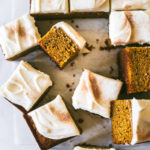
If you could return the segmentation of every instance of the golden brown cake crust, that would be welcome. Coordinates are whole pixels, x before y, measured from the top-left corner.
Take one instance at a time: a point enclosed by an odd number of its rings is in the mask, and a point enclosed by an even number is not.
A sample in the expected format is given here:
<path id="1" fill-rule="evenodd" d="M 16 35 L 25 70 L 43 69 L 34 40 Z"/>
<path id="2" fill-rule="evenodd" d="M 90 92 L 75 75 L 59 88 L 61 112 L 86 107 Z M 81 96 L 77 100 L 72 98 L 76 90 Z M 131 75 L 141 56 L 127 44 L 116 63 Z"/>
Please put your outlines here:
<path id="1" fill-rule="evenodd" d="M 119 62 L 120 68 L 119 72 L 120 71 L 121 78 L 124 80 L 127 86 L 127 93 L 131 93 L 129 92 L 132 91 L 132 88 L 129 82 L 129 78 L 128 74 L 129 70 L 129 66 L 128 61 L 129 63 L 128 52 L 128 51 L 125 47 L 120 53 L 120 57 L 118 58 L 120 58 Z"/>
<path id="2" fill-rule="evenodd" d="M 118 144 L 130 144 L 132 139 L 132 110 L 131 101 L 129 100 L 117 100 L 112 102 L 112 129 L 113 139 L 113 143 Z"/>

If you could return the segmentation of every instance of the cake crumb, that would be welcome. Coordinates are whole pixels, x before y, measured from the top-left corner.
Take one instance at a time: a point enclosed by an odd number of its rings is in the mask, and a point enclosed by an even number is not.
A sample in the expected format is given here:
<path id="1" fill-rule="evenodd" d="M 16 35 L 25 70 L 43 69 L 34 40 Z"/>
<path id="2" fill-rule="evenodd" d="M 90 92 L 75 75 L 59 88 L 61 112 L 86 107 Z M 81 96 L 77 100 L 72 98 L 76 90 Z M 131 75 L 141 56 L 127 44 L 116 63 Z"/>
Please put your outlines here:
<path id="1" fill-rule="evenodd" d="M 80 119 L 79 117 L 78 122 L 82 124 L 84 121 L 81 117 Z"/>
<path id="2" fill-rule="evenodd" d="M 72 85 L 76 84 L 74 83 L 76 82 L 72 82 Z"/>
<path id="3" fill-rule="evenodd" d="M 74 75 L 73 73 L 73 77 L 76 77 L 75 73 Z"/>
<path id="4" fill-rule="evenodd" d="M 111 46 L 111 42 L 110 39 L 106 39 L 105 42 L 105 46 L 103 47 L 100 46 L 99 49 L 100 51 L 104 51 L 104 50 L 108 51 L 112 51 L 111 50 L 116 48 L 112 45 Z"/>
<path id="5" fill-rule="evenodd" d="M 85 47 L 90 51 L 92 51 L 92 50 L 96 48 L 92 45 L 89 45 L 89 43 L 86 43 Z"/>
<path id="6" fill-rule="evenodd" d="M 74 23 L 74 20 L 71 20 L 71 23 Z"/>
<path id="7" fill-rule="evenodd" d="M 79 28 L 79 26 L 77 25 L 74 26 L 77 28 Z"/>
<path id="8" fill-rule="evenodd" d="M 84 53 L 81 55 L 86 56 L 90 53 Z"/>
<path id="9" fill-rule="evenodd" d="M 99 39 L 96 39 L 96 42 L 99 43 Z"/>
<path id="10" fill-rule="evenodd" d="M 114 72 L 114 68 L 111 66 L 110 65 L 110 70 L 109 74 L 112 74 Z"/>
<path id="11" fill-rule="evenodd" d="M 69 65 L 72 67 L 73 67 L 75 63 L 73 62 Z"/>
<path id="12" fill-rule="evenodd" d="M 65 85 L 67 86 L 65 87 L 70 88 L 70 85 L 68 84 Z"/>
<path id="13" fill-rule="evenodd" d="M 72 92 L 72 89 L 69 89 L 70 92 Z"/>

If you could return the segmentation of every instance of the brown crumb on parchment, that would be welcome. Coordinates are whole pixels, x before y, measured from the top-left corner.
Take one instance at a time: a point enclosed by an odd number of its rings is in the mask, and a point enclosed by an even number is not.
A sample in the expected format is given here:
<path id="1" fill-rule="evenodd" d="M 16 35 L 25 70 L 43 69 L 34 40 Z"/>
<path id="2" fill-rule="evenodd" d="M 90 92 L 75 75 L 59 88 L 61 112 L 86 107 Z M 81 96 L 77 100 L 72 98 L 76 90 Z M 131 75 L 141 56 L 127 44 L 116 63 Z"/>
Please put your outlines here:
<path id="1" fill-rule="evenodd" d="M 71 23 L 74 23 L 74 20 L 71 20 Z"/>
<path id="2" fill-rule="evenodd" d="M 79 28 L 79 26 L 77 25 L 74 26 L 77 28 Z"/>
<path id="3" fill-rule="evenodd" d="M 110 70 L 109 74 L 112 74 L 114 72 L 114 68 L 111 66 L 110 65 Z"/>
<path id="4" fill-rule="evenodd" d="M 108 51 L 112 51 L 111 50 L 116 48 L 112 45 L 111 46 L 111 42 L 110 39 L 106 39 L 105 42 L 105 46 L 103 47 L 100 46 L 99 49 L 100 51 L 104 51 L 104 50 Z"/>
<path id="5" fill-rule="evenodd" d="M 70 88 L 70 84 L 66 84 L 66 87 L 69 88 Z"/>
<path id="6" fill-rule="evenodd" d="M 90 53 L 84 53 L 81 55 L 86 56 Z"/>
<path id="7" fill-rule="evenodd" d="M 92 50 L 96 48 L 94 46 L 89 44 L 90 43 L 86 43 L 85 47 L 90 51 L 92 51 Z"/>
<path id="8" fill-rule="evenodd" d="M 73 62 L 71 62 L 70 66 L 73 67 L 75 63 Z"/>
<path id="9" fill-rule="evenodd" d="M 70 89 L 68 90 L 71 92 L 74 90 Z"/>
<path id="10" fill-rule="evenodd" d="M 79 118 L 78 121 L 78 123 L 83 123 L 85 121 L 81 118 Z"/>
<path id="11" fill-rule="evenodd" d="M 96 39 L 96 42 L 99 43 L 99 39 Z"/>

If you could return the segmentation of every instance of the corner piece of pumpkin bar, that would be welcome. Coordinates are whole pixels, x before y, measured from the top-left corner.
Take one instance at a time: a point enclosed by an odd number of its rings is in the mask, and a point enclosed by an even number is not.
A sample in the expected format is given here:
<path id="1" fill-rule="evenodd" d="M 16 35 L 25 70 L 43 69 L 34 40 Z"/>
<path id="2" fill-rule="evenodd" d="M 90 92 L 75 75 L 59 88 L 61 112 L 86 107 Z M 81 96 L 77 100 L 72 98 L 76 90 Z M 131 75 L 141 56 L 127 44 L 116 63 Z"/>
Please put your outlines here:
<path id="1" fill-rule="evenodd" d="M 117 80 L 105 77 L 94 73 L 88 70 L 84 70 L 82 74 L 78 85 L 76 89 L 72 98 L 72 103 L 75 109 L 82 109 L 90 112 L 96 114 L 100 115 L 106 118 L 110 118 L 111 113 L 110 112 L 110 104 L 112 100 L 116 100 L 117 99 L 121 89 L 123 83 L 119 80 Z"/>
<path id="2" fill-rule="evenodd" d="M 109 37 L 111 41 L 112 45 L 117 46 L 131 45 L 136 44 L 141 45 L 146 44 L 150 44 L 150 30 L 149 26 L 150 22 L 150 10 L 144 11 L 139 10 L 137 11 L 113 11 L 110 13 L 109 22 Z"/>
<path id="3" fill-rule="evenodd" d="M 67 140 L 72 137 L 80 135 L 80 132 L 72 118 L 67 108 L 60 95 L 58 95 L 55 99 L 48 103 L 36 109 L 29 113 L 24 115 L 24 117 L 28 124 L 40 148 L 43 150 L 51 148 L 58 144 Z"/>
<path id="4" fill-rule="evenodd" d="M 34 18 L 28 14 L 25 15 L 5 25 L 0 27 L 0 43 L 2 50 L 3 53 L 5 57 L 5 59 L 10 60 L 14 60 L 30 51 L 36 46 L 38 45 L 38 42 L 41 37 L 38 31 L 38 28 L 36 27 Z"/>
<path id="5" fill-rule="evenodd" d="M 128 94 L 142 92 L 146 92 L 150 90 L 150 68 L 150 47 L 127 47 L 120 51 L 120 72 L 122 77 L 125 82 L 127 88 L 127 92 Z"/>
<path id="6" fill-rule="evenodd" d="M 52 82 L 49 76 L 46 74 L 32 67 L 31 65 L 24 61 L 21 61 L 19 65 L 18 65 L 16 69 L 10 77 L 0 88 L 0 95 L 2 96 L 17 107 L 18 108 L 25 113 L 29 111 L 37 102 L 40 98 L 45 92 L 52 84 Z"/>
<path id="7" fill-rule="evenodd" d="M 72 59 L 79 53 L 79 51 L 83 49 L 85 45 L 86 42 L 82 36 L 76 31 L 67 23 L 63 22 L 58 22 L 60 23 L 55 24 L 46 35 L 44 35 L 40 41 L 39 40 L 40 45 L 43 49 L 51 58 L 60 68 L 62 68 Z"/>
<path id="8" fill-rule="evenodd" d="M 132 98 L 134 99 L 122 100 L 117 100 L 112 102 L 112 127 L 113 143 L 115 144 L 134 145 L 138 143 L 149 141 L 150 141 L 150 116 L 149 118 L 150 110 L 150 100 L 146 99 L 138 99 Z"/>

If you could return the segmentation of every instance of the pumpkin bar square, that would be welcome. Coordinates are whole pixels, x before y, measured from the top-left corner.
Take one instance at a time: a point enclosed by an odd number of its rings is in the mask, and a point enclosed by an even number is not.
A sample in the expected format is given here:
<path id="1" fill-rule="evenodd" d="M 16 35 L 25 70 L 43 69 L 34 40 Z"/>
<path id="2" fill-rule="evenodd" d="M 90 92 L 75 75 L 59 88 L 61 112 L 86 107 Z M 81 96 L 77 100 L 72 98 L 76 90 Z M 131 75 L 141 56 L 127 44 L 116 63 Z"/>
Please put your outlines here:
<path id="1" fill-rule="evenodd" d="M 150 20 L 150 10 L 144 11 L 138 10 L 140 11 L 113 11 L 110 13 L 109 22 L 109 37 L 111 41 L 111 44 L 115 46 L 121 46 L 135 44 L 137 45 L 150 44 L 150 26 L 149 28 Z"/>
<path id="2" fill-rule="evenodd" d="M 62 68 L 72 59 L 79 53 L 79 51 L 83 49 L 86 42 L 82 36 L 77 32 L 67 23 L 63 22 L 58 22 L 60 23 L 55 24 L 46 35 L 44 35 L 40 41 L 39 40 L 40 45 L 43 49 L 51 58 L 60 68 Z"/>
<path id="3" fill-rule="evenodd" d="M 80 131 L 78 129 L 69 112 L 63 100 L 59 94 L 55 99 L 48 103 L 40 107 L 25 115 L 24 116 L 24 117 L 30 128 L 39 146 L 42 150 L 46 150 L 53 147 L 58 144 L 59 144 L 64 141 L 65 141 L 70 138 L 75 136 L 80 135 Z"/>
<path id="4" fill-rule="evenodd" d="M 0 95 L 7 99 L 10 102 L 16 106 L 22 111 L 26 113 L 27 112 L 32 108 L 35 104 L 48 88 L 49 87 L 52 85 L 52 82 L 49 76 L 48 75 L 33 68 L 31 65 L 24 61 L 21 61 L 20 63 L 14 72 L 11 76 L 7 81 L 7 82 L 3 84 L 0 88 Z"/>
<path id="5" fill-rule="evenodd" d="M 127 92 L 128 94 L 140 92 L 146 92 L 150 90 L 150 53 L 150 48 L 148 47 L 125 47 L 120 53 L 120 72 L 122 77 L 126 84 L 127 88 Z"/>
<path id="6" fill-rule="evenodd" d="M 119 80 L 111 79 L 92 72 L 88 70 L 84 70 L 82 74 L 78 85 L 76 88 L 72 98 L 72 103 L 75 109 L 82 109 L 101 116 L 106 118 L 110 118 L 111 114 L 111 101 L 115 100 L 118 98 L 120 91 L 122 87 L 122 82 Z"/>
<path id="7" fill-rule="evenodd" d="M 134 145 L 138 143 L 149 141 L 150 141 L 150 119 L 149 115 L 150 111 L 150 100 L 138 99 L 132 98 L 134 99 L 122 100 L 117 100 L 112 102 L 112 127 L 113 143 L 115 144 Z"/>
<path id="8" fill-rule="evenodd" d="M 38 45 L 38 40 L 41 38 L 37 27 L 36 27 L 34 18 L 28 14 L 27 14 L 1 27 L 0 28 L 0 44 L 2 48 L 2 51 L 5 57 L 5 59 L 9 60 L 13 60 L 19 57 L 28 52 L 33 48 Z"/>

